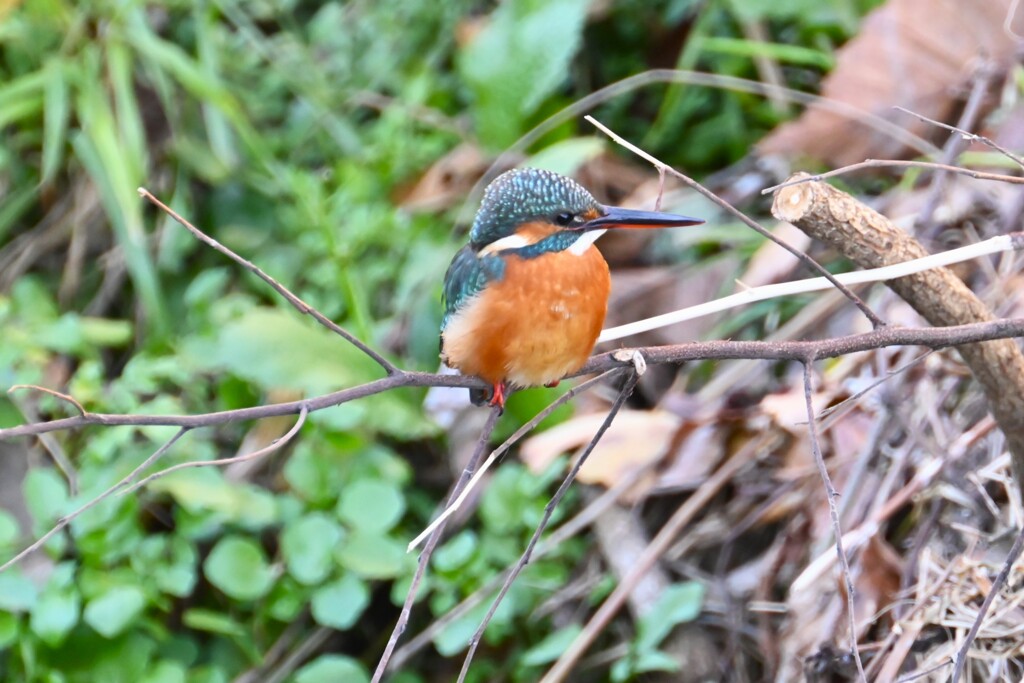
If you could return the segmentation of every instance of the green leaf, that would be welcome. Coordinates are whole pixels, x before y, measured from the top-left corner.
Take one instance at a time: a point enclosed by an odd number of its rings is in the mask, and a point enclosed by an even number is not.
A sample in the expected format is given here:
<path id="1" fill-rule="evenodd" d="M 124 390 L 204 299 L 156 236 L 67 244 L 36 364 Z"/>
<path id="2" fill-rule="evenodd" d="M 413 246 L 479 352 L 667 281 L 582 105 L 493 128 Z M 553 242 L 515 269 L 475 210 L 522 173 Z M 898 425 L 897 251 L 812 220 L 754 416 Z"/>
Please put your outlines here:
<path id="1" fill-rule="evenodd" d="M 317 448 L 304 441 L 297 445 L 293 454 L 285 464 L 283 472 L 285 479 L 293 491 L 300 497 L 312 505 L 321 506 L 333 503 L 343 480 L 341 469 L 341 460 L 336 453 L 324 448 Z"/>
<path id="2" fill-rule="evenodd" d="M 25 612 L 30 610 L 35 604 L 38 596 L 38 592 L 35 586 L 29 579 L 13 570 L 8 570 L 0 574 L 0 610 L 11 612 Z"/>
<path id="3" fill-rule="evenodd" d="M 582 630 L 581 626 L 577 624 L 572 624 L 568 626 L 554 631 L 539 643 L 525 652 L 522 657 L 521 663 L 526 666 L 538 666 L 553 662 L 564 653 L 571 643 Z"/>
<path id="4" fill-rule="evenodd" d="M 313 592 L 311 603 L 312 616 L 319 624 L 341 630 L 349 629 L 362 614 L 369 603 L 370 594 L 366 584 L 351 574 L 327 584 Z"/>
<path id="5" fill-rule="evenodd" d="M 293 683 L 367 683 L 370 679 L 368 673 L 358 661 L 349 657 L 341 655 L 322 655 L 297 671 Z"/>
<path id="6" fill-rule="evenodd" d="M 0 650 L 2 650 L 15 641 L 18 636 L 19 630 L 19 618 L 10 612 L 0 611 Z"/>
<path id="7" fill-rule="evenodd" d="M 336 557 L 343 566 L 366 578 L 392 578 L 405 572 L 415 560 L 414 556 L 407 554 L 403 545 L 391 538 L 369 533 L 354 533 L 341 545 L 336 553 Z"/>
<path id="8" fill-rule="evenodd" d="M 133 624 L 144 608 L 146 603 L 145 595 L 138 586 L 115 586 L 103 594 L 89 601 L 84 613 L 84 621 L 97 632 L 107 638 L 113 638 Z"/>
<path id="9" fill-rule="evenodd" d="M 697 582 L 686 582 L 669 586 L 663 591 L 649 611 L 640 618 L 635 648 L 640 652 L 654 650 L 676 625 L 695 619 L 700 613 L 705 592 L 704 586 Z"/>
<path id="10" fill-rule="evenodd" d="M 567 77 L 570 62 L 579 47 L 589 0 L 509 0 L 500 4 L 493 14 L 489 23 L 463 51 L 458 62 L 459 70 L 476 98 L 475 117 L 478 136 L 488 147 L 499 148 L 512 143 L 522 131 L 524 121 Z"/>
<path id="11" fill-rule="evenodd" d="M 69 632 L 78 622 L 81 611 L 81 600 L 77 591 L 57 590 L 47 590 L 31 609 L 30 624 L 31 630 L 50 647 L 56 647 L 60 646 Z"/>
<path id="12" fill-rule="evenodd" d="M 27 507 L 34 520 L 37 527 L 49 527 L 63 514 L 67 507 L 68 491 L 66 482 L 57 471 L 52 468 L 33 468 L 27 473 L 23 485 L 24 494 Z"/>
<path id="13" fill-rule="evenodd" d="M 354 481 L 342 490 L 337 509 L 339 517 L 354 528 L 361 531 L 382 533 L 388 531 L 400 520 L 405 508 L 405 502 L 400 490 L 388 482 L 374 479 Z"/>
<path id="14" fill-rule="evenodd" d="M 154 482 L 149 489 L 168 493 L 186 510 L 195 513 L 212 511 L 221 514 L 225 521 L 233 522 L 254 530 L 262 528 L 277 521 L 277 505 L 273 496 L 260 488 L 249 484 L 227 481 L 222 471 L 214 468 L 192 468 L 176 472 Z"/>
<path id="15" fill-rule="evenodd" d="M 13 515 L 5 510 L 0 509 L 0 550 L 15 543 L 19 539 L 20 531 L 18 521 Z"/>
<path id="16" fill-rule="evenodd" d="M 226 370 L 265 389 L 293 388 L 313 394 L 326 392 L 368 381 L 379 376 L 380 372 L 371 360 L 343 340 L 290 311 L 258 307 L 219 327 L 215 337 L 191 340 L 184 345 L 184 353 L 194 365 L 203 370 Z"/>
<path id="17" fill-rule="evenodd" d="M 174 536 L 170 541 L 169 547 L 171 558 L 160 562 L 152 572 L 157 586 L 162 592 L 178 597 L 186 597 L 191 594 L 197 580 L 197 565 L 198 557 L 195 548 L 186 538 L 179 536 Z"/>
<path id="18" fill-rule="evenodd" d="M 576 137 L 561 141 L 547 147 L 524 162 L 524 166 L 546 169 L 568 176 L 574 175 L 582 165 L 600 155 L 605 148 L 604 140 L 591 136 L 589 137 Z"/>
<path id="19" fill-rule="evenodd" d="M 44 120 L 41 183 L 46 184 L 53 180 L 59 165 L 63 159 L 65 150 L 70 108 L 69 106 L 68 85 L 62 62 L 58 59 L 53 59 L 47 64 L 43 116 Z"/>
<path id="20" fill-rule="evenodd" d="M 290 574 L 302 584 L 311 585 L 320 583 L 329 575 L 332 565 L 334 547 L 341 538 L 342 532 L 337 523 L 325 514 L 317 512 L 305 516 L 287 526 L 281 536 L 281 549 Z"/>
<path id="21" fill-rule="evenodd" d="M 479 545 L 477 536 L 474 532 L 467 530 L 458 534 L 435 551 L 432 558 L 432 564 L 437 571 L 443 573 L 448 573 L 456 571 L 465 566 L 473 557 Z"/>
<path id="22" fill-rule="evenodd" d="M 182 616 L 183 622 L 187 627 L 197 630 L 235 637 L 245 636 L 247 630 L 236 620 L 226 614 L 202 608 L 192 608 L 186 610 Z"/>
<path id="23" fill-rule="evenodd" d="M 188 679 L 188 672 L 186 667 L 182 663 L 171 660 L 161 660 L 152 667 L 138 683 L 185 683 Z"/>
<path id="24" fill-rule="evenodd" d="M 216 587 L 229 596 L 237 600 L 255 600 L 266 594 L 273 585 L 273 572 L 268 565 L 261 547 L 250 539 L 238 536 L 226 536 L 217 543 L 204 563 L 204 573 L 208 580 Z"/>

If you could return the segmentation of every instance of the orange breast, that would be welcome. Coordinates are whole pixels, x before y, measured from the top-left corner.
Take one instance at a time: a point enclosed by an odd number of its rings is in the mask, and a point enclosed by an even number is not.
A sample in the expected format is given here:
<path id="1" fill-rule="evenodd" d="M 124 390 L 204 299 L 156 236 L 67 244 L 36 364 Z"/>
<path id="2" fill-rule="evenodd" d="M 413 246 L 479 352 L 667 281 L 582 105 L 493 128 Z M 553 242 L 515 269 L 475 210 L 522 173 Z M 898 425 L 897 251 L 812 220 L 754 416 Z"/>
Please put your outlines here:
<path id="1" fill-rule="evenodd" d="M 589 356 L 602 328 L 607 308 L 610 280 L 607 264 L 596 248 L 592 247 L 579 256 L 563 251 L 529 259 L 509 255 L 504 279 L 491 285 L 469 302 L 449 323 L 443 335 L 445 361 L 465 374 L 477 375 L 491 383 L 506 381 L 520 387 L 536 386 L 553 382 L 580 368 Z"/>

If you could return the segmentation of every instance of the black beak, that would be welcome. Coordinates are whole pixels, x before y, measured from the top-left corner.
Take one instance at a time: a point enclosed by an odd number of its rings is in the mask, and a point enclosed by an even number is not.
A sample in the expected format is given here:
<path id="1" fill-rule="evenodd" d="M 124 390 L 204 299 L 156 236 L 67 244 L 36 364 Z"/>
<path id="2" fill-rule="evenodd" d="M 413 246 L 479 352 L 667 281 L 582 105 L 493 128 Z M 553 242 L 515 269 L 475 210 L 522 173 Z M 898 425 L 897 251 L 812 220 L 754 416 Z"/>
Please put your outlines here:
<path id="1" fill-rule="evenodd" d="M 582 226 L 583 230 L 607 229 L 612 228 L 645 229 L 690 226 L 704 224 L 705 220 L 666 213 L 635 210 L 616 207 L 602 206 L 603 215 L 587 222 Z"/>

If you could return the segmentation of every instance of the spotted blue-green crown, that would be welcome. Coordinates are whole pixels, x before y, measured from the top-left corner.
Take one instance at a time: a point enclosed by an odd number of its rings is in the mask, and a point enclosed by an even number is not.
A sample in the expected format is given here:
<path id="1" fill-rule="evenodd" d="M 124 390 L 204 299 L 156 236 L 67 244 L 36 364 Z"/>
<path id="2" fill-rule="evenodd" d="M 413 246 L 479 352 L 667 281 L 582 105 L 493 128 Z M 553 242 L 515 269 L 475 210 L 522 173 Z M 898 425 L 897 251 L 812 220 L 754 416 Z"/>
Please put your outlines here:
<path id="1" fill-rule="evenodd" d="M 479 249 L 499 239 L 513 234 L 518 226 L 527 222 L 541 220 L 553 221 L 559 213 L 571 213 L 576 215 L 599 209 L 599 205 L 590 193 L 572 179 L 550 171 L 532 168 L 513 169 L 501 175 L 489 184 L 485 190 L 480 209 L 476 215 L 470 234 L 470 240 L 473 247 Z"/>

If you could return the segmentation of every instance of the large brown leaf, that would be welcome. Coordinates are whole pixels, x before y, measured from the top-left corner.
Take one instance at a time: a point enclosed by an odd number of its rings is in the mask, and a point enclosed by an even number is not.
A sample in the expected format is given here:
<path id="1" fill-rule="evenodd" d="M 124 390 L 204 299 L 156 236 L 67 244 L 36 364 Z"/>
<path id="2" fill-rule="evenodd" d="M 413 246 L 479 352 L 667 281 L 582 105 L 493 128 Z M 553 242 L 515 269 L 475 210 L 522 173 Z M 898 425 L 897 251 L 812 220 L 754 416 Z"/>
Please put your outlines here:
<path id="1" fill-rule="evenodd" d="M 949 116 L 963 87 L 968 84 L 983 57 L 1004 68 L 1012 61 L 1018 38 L 1003 28 L 1013 0 L 891 0 L 867 16 L 858 35 L 838 51 L 836 68 L 824 81 L 821 95 L 896 123 L 918 134 L 932 133 L 928 126 L 892 109 L 896 104 L 939 121 Z M 836 167 L 871 158 L 893 158 L 903 151 L 904 145 L 888 134 L 814 104 L 797 119 L 780 127 L 759 144 L 760 154 L 816 158 Z"/>

